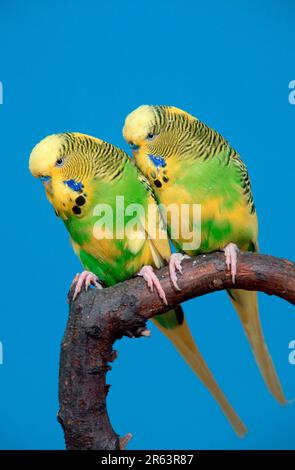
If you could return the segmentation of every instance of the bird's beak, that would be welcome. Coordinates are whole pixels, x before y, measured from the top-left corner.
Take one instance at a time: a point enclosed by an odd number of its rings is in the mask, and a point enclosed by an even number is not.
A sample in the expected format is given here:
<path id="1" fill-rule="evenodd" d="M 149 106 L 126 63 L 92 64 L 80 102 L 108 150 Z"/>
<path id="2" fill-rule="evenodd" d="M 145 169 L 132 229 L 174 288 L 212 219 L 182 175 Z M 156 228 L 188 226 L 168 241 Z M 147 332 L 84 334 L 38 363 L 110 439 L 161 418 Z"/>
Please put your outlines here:
<path id="1" fill-rule="evenodd" d="M 43 175 L 39 177 L 40 181 L 44 184 L 51 180 L 51 177 L 49 176 Z"/>
<path id="2" fill-rule="evenodd" d="M 133 155 L 134 157 L 135 155 L 138 151 L 139 149 L 139 145 L 137 145 L 133 143 L 129 145 L 131 146 L 130 147 Z"/>
<path id="3" fill-rule="evenodd" d="M 46 190 L 47 191 L 51 194 L 52 194 L 52 190 L 51 177 L 49 176 L 42 176 L 39 178 Z"/>

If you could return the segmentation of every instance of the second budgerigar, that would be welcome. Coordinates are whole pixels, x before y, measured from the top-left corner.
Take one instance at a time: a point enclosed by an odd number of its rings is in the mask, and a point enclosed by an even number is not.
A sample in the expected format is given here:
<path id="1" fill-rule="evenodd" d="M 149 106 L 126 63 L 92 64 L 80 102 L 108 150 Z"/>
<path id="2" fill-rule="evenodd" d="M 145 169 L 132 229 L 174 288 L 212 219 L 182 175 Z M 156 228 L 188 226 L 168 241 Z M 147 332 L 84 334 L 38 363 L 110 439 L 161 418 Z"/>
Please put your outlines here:
<path id="1" fill-rule="evenodd" d="M 238 265 L 237 259 L 239 250 L 256 252 L 258 248 L 258 231 L 257 216 L 247 169 L 239 155 L 223 136 L 187 112 L 172 106 L 152 106 L 144 105 L 132 112 L 126 119 L 123 134 L 133 151 L 136 164 L 148 179 L 155 193 L 158 203 L 167 209 L 167 220 L 169 232 L 174 244 L 180 252 L 172 257 L 170 264 L 171 279 L 178 289 L 176 271 L 181 269 L 182 252 L 192 255 L 212 252 L 218 250 L 224 251 L 226 262 L 231 271 L 234 284 Z M 268 388 L 280 403 L 285 403 L 285 397 L 265 342 L 259 317 L 257 298 L 257 293 L 238 289 L 229 289 L 228 294 L 241 320 Z M 194 209 L 199 205 L 199 211 Z"/>

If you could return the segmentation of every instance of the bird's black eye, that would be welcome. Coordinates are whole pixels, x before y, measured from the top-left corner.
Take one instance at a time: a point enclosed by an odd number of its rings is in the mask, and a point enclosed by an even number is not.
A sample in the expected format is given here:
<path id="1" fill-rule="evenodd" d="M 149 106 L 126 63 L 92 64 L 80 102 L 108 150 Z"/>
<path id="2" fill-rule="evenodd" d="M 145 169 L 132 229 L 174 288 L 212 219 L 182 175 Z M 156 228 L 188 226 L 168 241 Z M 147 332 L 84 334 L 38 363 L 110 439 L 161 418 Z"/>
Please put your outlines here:
<path id="1" fill-rule="evenodd" d="M 56 164 L 54 165 L 58 166 L 62 166 L 64 162 L 64 159 L 62 158 L 60 158 L 56 160 Z"/>
<path id="2" fill-rule="evenodd" d="M 146 138 L 146 140 L 150 141 L 154 139 L 156 136 L 156 134 L 151 132 L 149 133 L 148 134 Z"/>

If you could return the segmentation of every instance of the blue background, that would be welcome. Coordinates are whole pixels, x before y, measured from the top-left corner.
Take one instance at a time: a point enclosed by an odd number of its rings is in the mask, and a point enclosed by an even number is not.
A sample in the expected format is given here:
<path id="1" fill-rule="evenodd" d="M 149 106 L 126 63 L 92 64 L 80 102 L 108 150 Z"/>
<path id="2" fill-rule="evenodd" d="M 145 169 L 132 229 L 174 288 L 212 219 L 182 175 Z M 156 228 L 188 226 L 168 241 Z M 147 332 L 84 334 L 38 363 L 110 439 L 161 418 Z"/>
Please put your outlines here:
<path id="1" fill-rule="evenodd" d="M 66 294 L 73 275 L 81 268 L 68 242 L 68 235 L 45 198 L 41 184 L 32 178 L 27 169 L 30 150 L 43 137 L 54 132 L 79 131 L 98 136 L 128 150 L 121 134 L 125 114 L 142 103 L 172 104 L 187 110 L 221 132 L 242 155 L 250 171 L 260 222 L 260 246 L 262 252 L 294 259 L 294 107 L 288 101 L 288 84 L 294 78 L 295 6 L 293 1 L 148 1 L 21 1 L 0 0 L 0 77 L 4 90 L 4 102 L 0 107 L 1 201 L 1 288 L 0 340 L 3 344 L 5 362 L 0 367 L 0 449 L 64 449 L 63 434 L 56 420 L 59 348 L 67 318 Z M 280 407 L 266 390 L 237 317 L 223 292 L 190 301 L 185 306 L 189 322 L 200 347 L 225 392 L 249 428 L 248 436 L 242 440 L 236 437 L 215 402 L 165 339 L 153 328 L 152 338 L 137 340 L 124 339 L 116 344 L 120 356 L 108 378 L 112 385 L 108 399 L 111 418 L 116 431 L 122 435 L 130 431 L 135 435 L 128 448 L 172 449 L 295 448 L 295 403 Z M 288 363 L 288 344 L 295 336 L 295 317 L 291 306 L 279 299 L 260 295 L 260 306 L 265 335 L 287 397 L 295 398 L 295 367 Z"/>

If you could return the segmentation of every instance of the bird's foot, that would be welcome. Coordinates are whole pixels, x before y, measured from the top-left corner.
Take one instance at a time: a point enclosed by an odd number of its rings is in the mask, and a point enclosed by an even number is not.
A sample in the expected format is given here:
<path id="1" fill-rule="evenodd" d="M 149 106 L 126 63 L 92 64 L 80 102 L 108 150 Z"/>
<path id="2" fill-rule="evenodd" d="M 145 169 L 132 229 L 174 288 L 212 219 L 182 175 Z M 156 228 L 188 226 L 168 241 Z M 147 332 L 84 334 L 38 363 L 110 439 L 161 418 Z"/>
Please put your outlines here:
<path id="1" fill-rule="evenodd" d="M 159 296 L 167 306 L 168 304 L 165 293 L 161 285 L 159 280 L 154 272 L 152 267 L 148 265 L 146 265 L 139 271 L 137 275 L 143 277 L 147 284 L 151 292 L 153 292 L 155 286 L 157 293 L 158 291 Z"/>
<path id="2" fill-rule="evenodd" d="M 233 243 L 229 243 L 223 250 L 225 254 L 226 260 L 227 269 L 231 271 L 232 278 L 232 282 L 235 283 L 235 280 L 237 272 L 237 256 L 239 252 L 239 249 L 237 245 Z"/>
<path id="3" fill-rule="evenodd" d="M 183 269 L 181 264 L 184 259 L 189 259 L 190 257 L 181 253 L 173 253 L 170 258 L 169 263 L 169 268 L 170 278 L 172 283 L 176 290 L 180 291 L 181 290 L 177 283 L 177 272 L 179 272 L 182 276 L 183 272 Z"/>
<path id="4" fill-rule="evenodd" d="M 91 285 L 92 285 L 99 289 L 102 289 L 102 287 L 97 276 L 91 272 L 89 271 L 84 271 L 81 273 L 77 273 L 71 285 L 71 289 L 76 282 L 76 284 L 73 296 L 73 300 L 75 300 L 78 295 L 81 291 L 83 286 L 85 286 L 85 291 L 87 291 L 90 286 Z"/>

